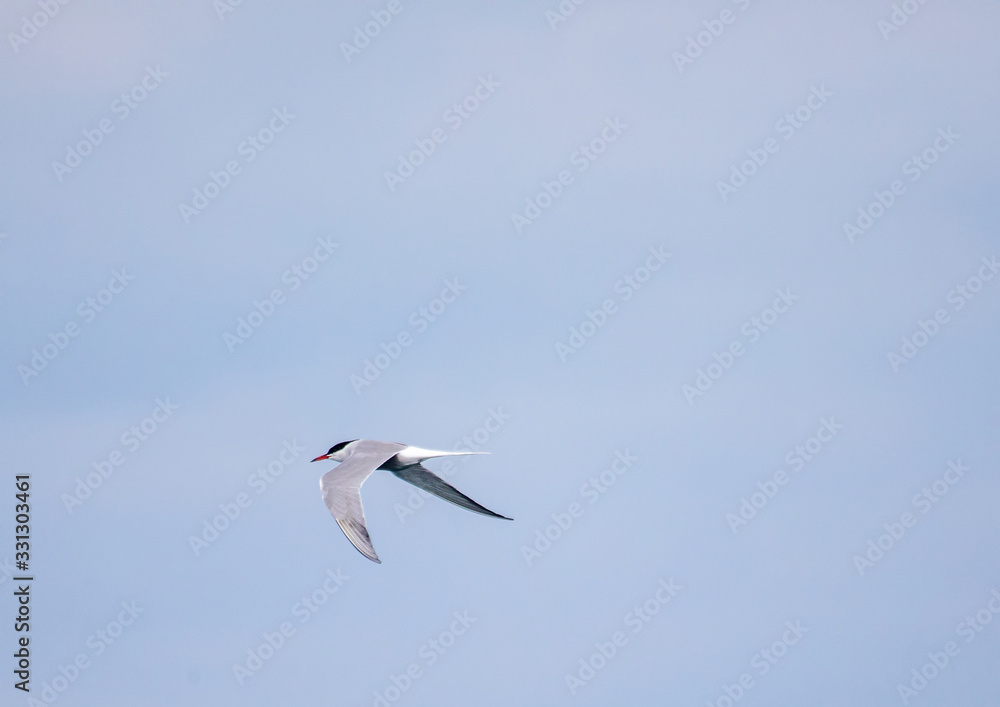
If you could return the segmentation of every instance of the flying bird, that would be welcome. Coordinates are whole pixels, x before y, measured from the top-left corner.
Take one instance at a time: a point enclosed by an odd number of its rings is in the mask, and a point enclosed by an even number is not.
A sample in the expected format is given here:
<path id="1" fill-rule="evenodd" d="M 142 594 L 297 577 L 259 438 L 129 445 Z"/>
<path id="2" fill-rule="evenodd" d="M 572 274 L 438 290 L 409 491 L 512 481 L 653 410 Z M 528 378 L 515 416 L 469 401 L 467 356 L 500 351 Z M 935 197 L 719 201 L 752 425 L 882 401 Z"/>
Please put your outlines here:
<path id="1" fill-rule="evenodd" d="M 367 558 L 380 564 L 366 527 L 360 492 L 360 487 L 375 470 L 388 470 L 399 478 L 443 499 L 473 512 L 507 520 L 511 519 L 491 511 L 460 492 L 423 466 L 421 462 L 431 458 L 456 455 L 485 454 L 489 452 L 448 452 L 423 449 L 403 444 L 368 440 L 353 440 L 335 444 L 327 453 L 311 461 L 330 460 L 341 462 L 337 467 L 323 475 L 319 481 L 324 502 L 351 543 Z"/>

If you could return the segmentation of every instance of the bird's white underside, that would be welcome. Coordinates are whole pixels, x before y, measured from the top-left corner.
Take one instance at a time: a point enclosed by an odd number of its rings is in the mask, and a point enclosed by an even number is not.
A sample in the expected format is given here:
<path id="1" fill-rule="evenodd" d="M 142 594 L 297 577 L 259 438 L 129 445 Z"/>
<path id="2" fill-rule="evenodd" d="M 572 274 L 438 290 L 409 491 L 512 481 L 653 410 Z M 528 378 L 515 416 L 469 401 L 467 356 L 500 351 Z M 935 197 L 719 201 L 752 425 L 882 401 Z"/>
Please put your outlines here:
<path id="1" fill-rule="evenodd" d="M 427 459 L 438 457 L 458 455 L 481 454 L 488 454 L 488 452 L 440 451 L 431 450 L 420 448 L 413 446 L 408 446 L 396 454 L 396 457 L 402 462 L 406 464 L 414 463 L 419 463 Z"/>

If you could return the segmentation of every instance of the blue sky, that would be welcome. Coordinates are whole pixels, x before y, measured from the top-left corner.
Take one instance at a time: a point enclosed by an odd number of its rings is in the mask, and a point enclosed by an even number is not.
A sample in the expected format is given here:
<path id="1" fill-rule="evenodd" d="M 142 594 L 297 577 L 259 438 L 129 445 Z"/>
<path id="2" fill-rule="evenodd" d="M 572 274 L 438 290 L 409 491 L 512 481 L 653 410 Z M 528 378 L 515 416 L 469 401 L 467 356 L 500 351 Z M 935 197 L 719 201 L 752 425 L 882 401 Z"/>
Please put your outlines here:
<path id="1" fill-rule="evenodd" d="M 1000 685 L 994 668 L 1000 645 L 996 458 L 1000 295 L 997 191 L 997 8 L 988 2 L 926 3 L 618 3 L 541 4 L 368 2 L 348 8 L 319 3 L 15 3 L 0 10 L 4 153 L 0 175 L 1 431 L 9 475 L 32 475 L 32 698 L 60 705 L 508 704 L 761 705 L 990 704 Z M 379 473 L 363 487 L 368 527 L 383 565 L 372 564 L 351 547 L 321 502 L 313 456 L 354 437 L 403 442 L 439 450 L 473 443 L 492 454 L 429 465 L 510 523 L 471 514 Z M 13 616 L 12 564 L 0 577 Z M 31 704 L 7 682 L 4 703 Z M 14 560 L 11 535 L 0 559 Z"/>

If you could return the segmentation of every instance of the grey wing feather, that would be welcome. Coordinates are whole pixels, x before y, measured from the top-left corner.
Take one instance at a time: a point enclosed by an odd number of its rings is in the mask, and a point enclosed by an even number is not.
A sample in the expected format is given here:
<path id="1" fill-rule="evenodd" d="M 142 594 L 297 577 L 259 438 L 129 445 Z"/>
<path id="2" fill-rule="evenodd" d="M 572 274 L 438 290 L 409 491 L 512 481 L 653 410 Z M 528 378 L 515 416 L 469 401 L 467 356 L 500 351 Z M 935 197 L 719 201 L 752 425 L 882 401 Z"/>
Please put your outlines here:
<path id="1" fill-rule="evenodd" d="M 375 551 L 365 525 L 362 512 L 362 520 L 359 522 L 352 518 L 340 519 L 336 519 L 338 524 L 352 544 L 367 558 L 377 563 L 382 564 Z"/>
<path id="2" fill-rule="evenodd" d="M 471 511 L 493 517 L 510 520 L 512 519 L 496 513 L 484 507 L 462 493 L 420 464 L 415 464 L 391 472 L 398 477 L 426 491 L 454 504 Z"/>
<path id="3" fill-rule="evenodd" d="M 365 556 L 376 563 L 380 563 L 367 530 L 360 493 L 360 489 L 365 480 L 382 464 L 406 446 L 400 444 L 361 440 L 355 446 L 350 456 L 335 468 L 321 477 L 320 485 L 324 502 L 351 543 Z"/>

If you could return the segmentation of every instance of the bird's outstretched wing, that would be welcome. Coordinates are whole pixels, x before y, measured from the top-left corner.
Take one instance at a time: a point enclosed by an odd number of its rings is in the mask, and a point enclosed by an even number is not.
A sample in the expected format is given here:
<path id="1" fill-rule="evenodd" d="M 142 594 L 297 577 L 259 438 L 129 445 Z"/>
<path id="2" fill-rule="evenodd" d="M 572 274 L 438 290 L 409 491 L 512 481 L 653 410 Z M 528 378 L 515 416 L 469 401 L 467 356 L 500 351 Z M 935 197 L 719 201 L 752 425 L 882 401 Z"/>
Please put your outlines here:
<path id="1" fill-rule="evenodd" d="M 360 488 L 367 478 L 382 464 L 402 449 L 406 445 L 368 440 L 360 440 L 355 445 L 349 457 L 335 468 L 321 477 L 320 484 L 324 502 L 351 543 L 365 556 L 376 563 L 380 563 L 367 530 L 360 493 Z"/>
<path id="2" fill-rule="evenodd" d="M 463 494 L 420 464 L 415 464 L 391 472 L 399 478 L 443 499 L 468 510 L 485 515 L 508 520 L 512 519 L 493 512 Z"/>

